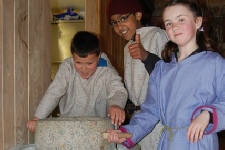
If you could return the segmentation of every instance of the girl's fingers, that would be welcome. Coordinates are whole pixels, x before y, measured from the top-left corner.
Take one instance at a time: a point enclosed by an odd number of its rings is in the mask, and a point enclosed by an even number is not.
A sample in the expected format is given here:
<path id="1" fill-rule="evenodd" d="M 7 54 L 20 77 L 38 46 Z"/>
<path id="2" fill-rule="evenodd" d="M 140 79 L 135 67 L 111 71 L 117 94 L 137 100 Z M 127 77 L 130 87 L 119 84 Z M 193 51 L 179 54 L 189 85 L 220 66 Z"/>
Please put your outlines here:
<path id="1" fill-rule="evenodd" d="M 188 129 L 187 137 L 190 142 L 193 142 L 194 141 L 195 131 L 195 130 L 191 125 Z"/>

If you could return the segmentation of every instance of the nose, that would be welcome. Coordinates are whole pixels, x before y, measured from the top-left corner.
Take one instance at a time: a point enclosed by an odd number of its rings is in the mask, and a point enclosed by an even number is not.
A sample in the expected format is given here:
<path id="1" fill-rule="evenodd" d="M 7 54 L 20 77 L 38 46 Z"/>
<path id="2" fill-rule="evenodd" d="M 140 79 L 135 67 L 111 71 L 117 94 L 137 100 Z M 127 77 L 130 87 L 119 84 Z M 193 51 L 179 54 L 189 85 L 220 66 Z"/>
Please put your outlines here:
<path id="1" fill-rule="evenodd" d="M 123 26 L 121 22 L 118 21 L 117 24 L 118 29 L 121 30 Z"/>
<path id="2" fill-rule="evenodd" d="M 179 29 L 179 25 L 174 23 L 172 26 L 172 29 L 175 30 Z"/>
<path id="3" fill-rule="evenodd" d="M 83 63 L 81 67 L 82 71 L 85 71 L 86 69 L 86 65 L 84 64 Z"/>

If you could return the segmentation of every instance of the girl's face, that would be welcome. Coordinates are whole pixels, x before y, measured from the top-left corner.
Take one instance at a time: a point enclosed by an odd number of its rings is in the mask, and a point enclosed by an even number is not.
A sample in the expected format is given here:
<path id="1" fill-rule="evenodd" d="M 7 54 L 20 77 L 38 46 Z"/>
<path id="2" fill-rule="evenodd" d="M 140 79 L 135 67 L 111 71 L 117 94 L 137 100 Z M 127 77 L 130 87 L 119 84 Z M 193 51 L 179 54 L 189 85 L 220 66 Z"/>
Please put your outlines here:
<path id="1" fill-rule="evenodd" d="M 118 14 L 112 15 L 110 20 L 110 24 L 115 24 L 112 27 L 117 34 L 121 36 L 126 40 L 131 40 L 131 38 L 135 35 L 137 27 L 138 23 L 137 25 L 138 21 L 136 15 L 132 14 L 133 13 L 130 13 L 126 14 L 122 14 L 124 15 Z"/>
<path id="2" fill-rule="evenodd" d="M 87 79 L 92 75 L 94 74 L 97 68 L 99 58 L 100 57 L 95 54 L 90 54 L 85 58 L 80 57 L 75 53 L 73 54 L 74 66 L 76 70 L 82 78 Z"/>
<path id="3" fill-rule="evenodd" d="M 171 41 L 177 44 L 179 47 L 191 45 L 196 45 L 196 34 L 197 30 L 201 25 L 202 21 L 202 17 L 194 17 L 193 13 L 186 7 L 182 5 L 176 5 L 174 6 L 170 6 L 166 8 L 165 9 L 163 13 L 163 19 L 166 31 Z"/>

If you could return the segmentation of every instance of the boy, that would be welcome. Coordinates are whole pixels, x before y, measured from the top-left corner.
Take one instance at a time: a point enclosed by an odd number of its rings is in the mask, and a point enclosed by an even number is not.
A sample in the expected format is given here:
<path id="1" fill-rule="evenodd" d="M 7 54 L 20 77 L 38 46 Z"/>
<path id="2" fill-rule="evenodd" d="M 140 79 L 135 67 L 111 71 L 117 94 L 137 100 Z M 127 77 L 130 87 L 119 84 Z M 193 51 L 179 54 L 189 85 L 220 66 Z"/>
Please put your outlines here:
<path id="1" fill-rule="evenodd" d="M 121 80 L 116 71 L 111 65 L 109 61 L 106 61 L 107 57 L 106 55 L 100 52 L 99 41 L 96 35 L 86 31 L 81 31 L 76 33 L 71 43 L 71 52 L 74 58 L 69 58 L 64 61 L 57 72 L 55 77 L 38 106 L 33 119 L 27 122 L 27 127 L 29 131 L 35 132 L 37 120 L 47 118 L 57 105 L 59 104 L 60 114 L 65 117 L 88 116 L 94 116 L 105 117 L 107 116 L 111 118 L 112 124 L 116 125 L 120 125 L 124 122 L 125 118 L 125 113 L 124 109 L 127 99 L 127 92 Z"/>
<path id="2" fill-rule="evenodd" d="M 155 64 L 161 57 L 161 51 L 168 40 L 168 38 L 165 31 L 157 27 L 144 27 L 141 22 L 142 14 L 143 11 L 138 1 L 136 0 L 110 0 L 108 6 L 107 11 L 107 15 L 109 22 L 109 24 L 117 34 L 123 37 L 128 42 L 124 48 L 124 64 L 125 70 L 124 79 L 126 87 L 128 91 L 129 98 L 137 108 L 145 101 L 146 97 L 149 75 L 154 68 Z M 141 141 L 139 144 L 142 150 L 156 150 L 158 141 L 160 135 L 161 127 L 158 125 L 152 133 Z"/>

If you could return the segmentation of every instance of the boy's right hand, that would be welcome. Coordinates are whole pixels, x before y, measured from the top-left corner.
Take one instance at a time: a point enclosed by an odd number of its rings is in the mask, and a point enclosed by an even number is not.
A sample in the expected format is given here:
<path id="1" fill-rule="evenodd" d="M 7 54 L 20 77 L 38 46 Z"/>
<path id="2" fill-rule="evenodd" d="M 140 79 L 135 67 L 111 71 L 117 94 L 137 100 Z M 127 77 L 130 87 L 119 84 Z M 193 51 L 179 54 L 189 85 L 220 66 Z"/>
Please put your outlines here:
<path id="1" fill-rule="evenodd" d="M 26 125 L 27 129 L 32 132 L 35 132 L 36 130 L 36 125 L 38 118 L 36 117 L 34 118 L 32 119 L 34 120 L 29 120 Z"/>
<path id="2" fill-rule="evenodd" d="M 124 108 L 123 110 L 120 106 L 116 105 L 111 105 L 108 110 L 108 117 L 112 118 L 111 119 L 112 124 L 119 126 L 124 122 L 125 118 L 125 113 Z"/>
<path id="3" fill-rule="evenodd" d="M 140 38 L 140 34 L 136 34 L 135 37 L 135 43 L 132 44 L 128 46 L 129 51 L 130 55 L 133 59 L 137 59 L 144 60 L 147 58 L 148 54 L 148 53 L 144 48 L 141 42 Z"/>

